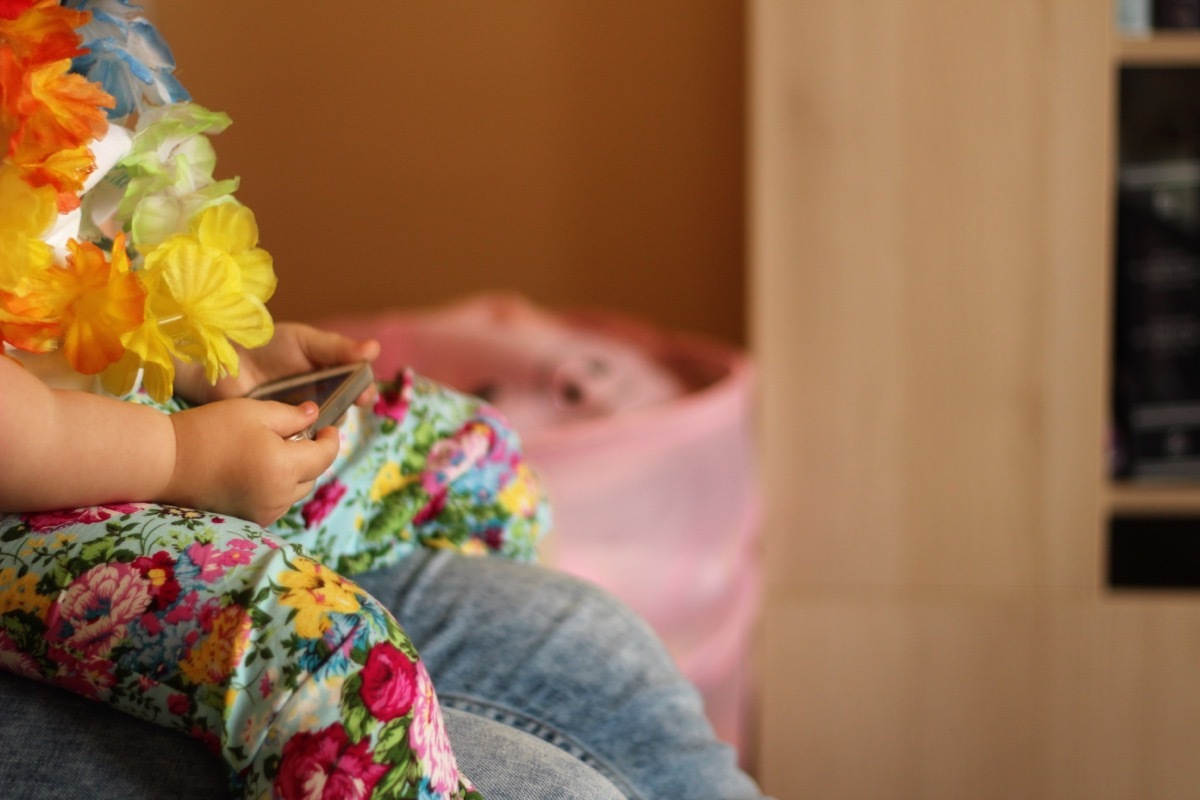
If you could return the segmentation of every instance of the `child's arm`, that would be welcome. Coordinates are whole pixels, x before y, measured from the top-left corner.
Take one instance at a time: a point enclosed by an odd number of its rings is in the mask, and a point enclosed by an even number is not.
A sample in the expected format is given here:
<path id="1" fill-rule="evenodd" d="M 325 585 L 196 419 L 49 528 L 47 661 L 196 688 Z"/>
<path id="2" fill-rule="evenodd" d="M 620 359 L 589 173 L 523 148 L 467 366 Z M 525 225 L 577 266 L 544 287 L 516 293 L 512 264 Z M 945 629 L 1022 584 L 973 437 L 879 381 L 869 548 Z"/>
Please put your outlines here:
<path id="1" fill-rule="evenodd" d="M 269 524 L 311 489 L 312 483 L 333 461 L 339 444 L 334 429 L 323 430 L 314 441 L 287 441 L 285 437 L 303 428 L 317 411 L 312 403 L 297 407 L 276 403 L 241 399 L 219 402 L 170 415 L 150 408 L 81 392 L 53 390 L 10 359 L 0 357 L 0 510 L 35 511 L 122 501 L 153 501 L 198 508 Z"/>

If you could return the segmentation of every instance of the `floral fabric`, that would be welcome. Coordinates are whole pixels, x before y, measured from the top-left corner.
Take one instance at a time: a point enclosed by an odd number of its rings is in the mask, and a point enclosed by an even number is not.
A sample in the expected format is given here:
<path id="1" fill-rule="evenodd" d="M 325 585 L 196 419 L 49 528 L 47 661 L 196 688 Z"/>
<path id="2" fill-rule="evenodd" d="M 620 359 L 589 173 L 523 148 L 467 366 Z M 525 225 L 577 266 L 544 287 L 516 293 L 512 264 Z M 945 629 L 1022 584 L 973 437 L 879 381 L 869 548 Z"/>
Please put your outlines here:
<path id="1" fill-rule="evenodd" d="M 343 575 L 387 565 L 422 546 L 529 559 L 547 522 L 546 506 L 535 477 L 521 458 L 514 435 L 492 409 L 407 373 L 383 390 L 373 413 L 352 414 L 342 425 L 343 451 L 313 493 L 270 529 L 200 511 L 146 504 L 130 504 L 0 517 L 0 668 L 59 686 L 198 737 L 227 761 L 237 788 L 246 798 L 466 798 L 476 794 L 455 764 L 430 678 L 407 637 L 384 608 Z"/>

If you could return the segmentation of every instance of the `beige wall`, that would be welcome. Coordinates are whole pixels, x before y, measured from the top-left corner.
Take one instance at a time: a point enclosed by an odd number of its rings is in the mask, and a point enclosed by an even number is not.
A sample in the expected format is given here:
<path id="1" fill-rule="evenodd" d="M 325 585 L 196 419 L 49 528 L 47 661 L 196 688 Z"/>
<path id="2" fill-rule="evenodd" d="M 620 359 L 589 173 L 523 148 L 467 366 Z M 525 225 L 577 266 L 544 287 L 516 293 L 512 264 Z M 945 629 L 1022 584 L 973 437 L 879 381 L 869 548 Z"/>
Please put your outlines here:
<path id="1" fill-rule="evenodd" d="M 417 2 L 388 0 L 333 4 L 338 13 L 302 14 L 306 6 L 280 0 L 207 0 L 157 3 L 152 13 L 178 56 L 178 75 L 200 103 L 230 113 L 235 125 L 217 139 L 220 176 L 241 175 L 240 198 L 258 213 L 264 244 L 275 256 L 282 284 L 271 307 L 280 318 L 435 304 L 479 289 L 516 289 L 547 305 L 597 305 L 642 315 L 664 325 L 707 333 L 736 343 L 744 340 L 743 219 L 743 27 L 741 2 L 722 0 L 564 2 L 549 0 Z"/>

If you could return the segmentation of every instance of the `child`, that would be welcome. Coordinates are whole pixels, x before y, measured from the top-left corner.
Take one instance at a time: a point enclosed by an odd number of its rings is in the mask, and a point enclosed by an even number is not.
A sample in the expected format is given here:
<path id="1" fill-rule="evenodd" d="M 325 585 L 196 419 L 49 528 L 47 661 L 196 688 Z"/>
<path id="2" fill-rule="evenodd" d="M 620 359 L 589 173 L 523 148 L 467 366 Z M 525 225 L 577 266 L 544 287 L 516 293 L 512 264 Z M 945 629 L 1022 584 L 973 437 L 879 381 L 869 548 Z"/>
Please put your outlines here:
<path id="1" fill-rule="evenodd" d="M 171 75 L 169 54 L 135 7 L 120 2 L 18 0 L 0 5 L 0 128 L 8 145 L 0 177 L 0 338 L 23 358 L 0 357 L 0 453 L 0 602 L 0 665 L 205 739 L 224 758 L 245 797 L 302 797 L 321 785 L 329 797 L 465 797 L 473 790 L 457 769 L 430 679 L 410 642 L 384 608 L 341 574 L 389 565 L 421 546 L 529 558 L 545 523 L 545 505 L 512 434 L 488 408 L 407 374 L 381 392 L 367 390 L 340 429 L 322 429 L 311 442 L 286 438 L 311 423 L 316 409 L 241 398 L 259 382 L 319 367 L 374 358 L 378 346 L 296 325 L 274 326 L 263 305 L 275 285 L 269 256 L 258 247 L 253 215 L 230 196 L 234 183 L 214 181 L 206 134 L 228 122 L 190 103 Z M 77 388 L 99 373 L 116 397 Z"/>
<path id="2" fill-rule="evenodd" d="M 420 543 L 528 557 L 541 522 L 542 504 L 507 432 L 487 409 L 406 375 L 401 388 L 384 390 L 370 411 L 338 430 L 324 429 L 313 442 L 284 440 L 309 419 L 312 410 L 240 399 L 219 400 L 166 415 L 157 409 L 69 390 L 51 390 L 19 366 L 0 360 L 0 446 L 10 467 L 0 481 L 0 507 L 41 510 L 0 518 L 0 647 L 6 667 L 209 739 L 245 783 L 245 797 L 257 797 L 272 783 L 303 781 L 309 750 L 337 746 L 357 761 L 342 760 L 342 771 L 370 786 L 390 775 L 398 798 L 420 789 L 453 796 L 460 789 L 428 677 L 402 631 L 374 600 L 323 564 L 362 569 L 392 564 Z M 244 354 L 243 376 L 273 374 L 371 356 L 374 347 L 300 326 L 282 326 L 270 345 Z M 237 393 L 241 381 L 221 382 L 209 394 Z M 93 505 L 76 511 L 54 511 L 71 505 Z M 133 497 L 156 504 L 121 502 Z"/>
<path id="3" fill-rule="evenodd" d="M 372 359 L 378 347 L 298 325 L 274 325 L 265 306 L 275 276 L 250 212 L 231 198 L 237 182 L 215 180 L 208 137 L 229 120 L 187 101 L 164 43 L 126 0 L 0 0 L 0 340 L 22 360 L 0 359 L 0 668 L 107 703 L 86 713 L 29 682 L 0 679 L 2 782 L 23 797 L 85 793 L 91 796 L 212 796 L 185 777 L 154 772 L 174 740 L 132 728 L 112 708 L 185 731 L 218 750 L 244 798 L 462 798 L 476 794 L 458 768 L 446 734 L 446 720 L 497 798 L 760 797 L 704 719 L 699 697 L 643 622 L 596 588 L 526 563 L 548 522 L 543 496 L 510 431 L 487 406 L 409 375 L 364 395 L 342 424 L 307 441 L 285 441 L 312 420 L 313 410 L 241 398 L 258 382 L 323 366 Z M 423 661 L 388 609 L 421 635 Z M 444 713 L 429 676 L 432 669 L 448 699 Z M 120 730 L 122 751 L 99 746 Z"/>

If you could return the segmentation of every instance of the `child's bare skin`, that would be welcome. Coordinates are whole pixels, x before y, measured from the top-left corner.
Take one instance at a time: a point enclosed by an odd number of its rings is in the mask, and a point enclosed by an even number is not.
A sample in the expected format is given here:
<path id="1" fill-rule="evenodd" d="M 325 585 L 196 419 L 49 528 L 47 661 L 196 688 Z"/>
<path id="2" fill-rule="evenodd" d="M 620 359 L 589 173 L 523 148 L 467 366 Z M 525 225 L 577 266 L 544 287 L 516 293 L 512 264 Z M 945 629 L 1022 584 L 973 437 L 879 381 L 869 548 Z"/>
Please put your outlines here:
<path id="1" fill-rule="evenodd" d="M 329 365 L 375 358 L 379 346 L 298 325 L 280 325 L 273 340 L 262 348 L 242 352 L 240 375 L 208 386 L 201 370 L 190 365 L 181 366 L 176 385 L 182 396 L 204 405 L 167 416 L 156 410 L 78 391 L 53 389 L 11 360 L 0 358 L 0 451 L 5 457 L 0 472 L 0 510 L 37 511 L 124 501 L 147 501 L 199 508 L 268 525 L 304 496 L 337 455 L 338 439 L 335 429 L 321 430 L 313 441 L 287 441 L 287 437 L 308 425 L 316 413 L 315 403 L 292 406 L 240 397 L 252 387 L 266 380 Z M 372 401 L 374 388 L 358 399 L 363 404 Z"/>

